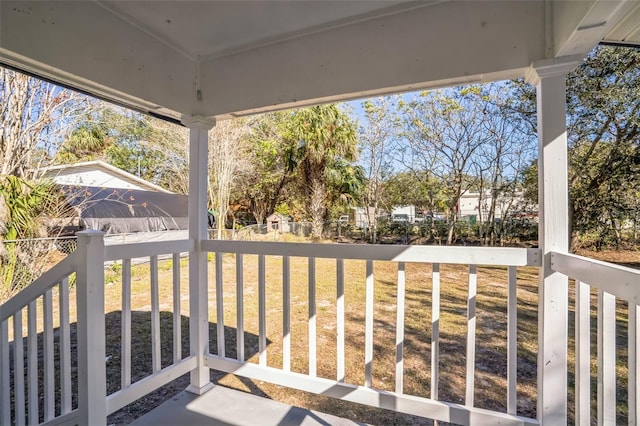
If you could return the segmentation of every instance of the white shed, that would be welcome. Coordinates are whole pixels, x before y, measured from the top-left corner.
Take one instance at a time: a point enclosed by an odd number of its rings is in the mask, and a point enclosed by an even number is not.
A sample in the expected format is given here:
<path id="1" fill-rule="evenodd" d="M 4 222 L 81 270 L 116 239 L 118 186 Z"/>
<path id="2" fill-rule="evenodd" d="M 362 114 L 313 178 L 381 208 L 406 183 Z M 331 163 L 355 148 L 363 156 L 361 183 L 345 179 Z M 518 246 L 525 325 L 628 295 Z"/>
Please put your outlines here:
<path id="1" fill-rule="evenodd" d="M 370 224 L 376 223 L 377 218 L 376 211 L 375 207 L 351 207 L 350 221 L 358 228 L 368 228 Z"/>
<path id="2" fill-rule="evenodd" d="M 290 219 L 288 216 L 274 213 L 268 216 L 266 220 L 267 224 L 267 229 L 270 231 L 277 231 L 282 233 L 286 232 L 290 232 L 290 227 L 289 223 Z"/>

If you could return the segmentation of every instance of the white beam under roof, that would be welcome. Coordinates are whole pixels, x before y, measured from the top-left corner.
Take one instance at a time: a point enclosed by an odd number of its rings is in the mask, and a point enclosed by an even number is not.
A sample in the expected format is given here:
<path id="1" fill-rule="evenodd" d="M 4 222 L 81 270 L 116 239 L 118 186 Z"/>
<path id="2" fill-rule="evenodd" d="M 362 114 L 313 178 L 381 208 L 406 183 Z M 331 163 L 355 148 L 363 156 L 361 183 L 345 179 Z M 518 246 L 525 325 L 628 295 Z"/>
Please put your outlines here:
<path id="1" fill-rule="evenodd" d="M 552 57 L 554 41 L 564 40 L 559 52 L 586 54 L 599 39 L 583 39 L 574 35 L 599 16 L 607 16 L 607 25 L 615 25 L 630 8 L 627 0 L 587 0 L 548 7 L 546 0 L 408 1 L 404 0 L 320 1 L 152 1 L 1 1 L 0 6 L 0 62 L 145 111 L 177 118 L 194 115 L 222 117 L 385 93 L 522 76 L 531 63 Z"/>
<path id="2" fill-rule="evenodd" d="M 530 64 L 545 55 L 544 32 L 544 3 L 540 1 L 457 1 L 444 2 L 297 38 L 251 50 L 212 59 L 202 63 L 200 87 L 203 99 L 199 113 L 203 115 L 222 115 L 228 112 L 251 113 L 276 107 L 284 108 L 371 95 L 474 82 L 521 77 Z"/>

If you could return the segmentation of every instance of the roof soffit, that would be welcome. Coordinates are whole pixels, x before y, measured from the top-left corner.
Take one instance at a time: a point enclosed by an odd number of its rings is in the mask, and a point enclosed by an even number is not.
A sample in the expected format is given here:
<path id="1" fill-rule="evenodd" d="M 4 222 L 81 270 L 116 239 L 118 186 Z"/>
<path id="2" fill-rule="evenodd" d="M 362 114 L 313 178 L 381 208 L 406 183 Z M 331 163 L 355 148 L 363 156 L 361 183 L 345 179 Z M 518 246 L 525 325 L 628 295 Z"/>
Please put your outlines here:
<path id="1" fill-rule="evenodd" d="M 640 6 L 636 0 L 583 0 L 581 1 L 552 1 L 551 14 L 553 18 L 553 38 L 554 56 L 558 57 L 574 55 L 585 55 L 600 41 L 621 42 L 631 44 L 640 42 Z"/>
<path id="2" fill-rule="evenodd" d="M 640 44 L 640 3 L 638 3 L 633 10 L 623 17 L 618 24 L 612 27 L 611 31 L 608 32 L 604 38 L 604 41 L 614 43 L 618 43 L 639 46 Z"/>
<path id="3" fill-rule="evenodd" d="M 65 85 L 145 111 L 160 114 L 168 114 L 179 118 L 175 111 L 189 111 L 193 94 L 193 81 L 196 66 L 194 62 L 140 30 L 125 22 L 91 1 L 13 1 L 1 0 L 0 5 L 0 62 Z"/>

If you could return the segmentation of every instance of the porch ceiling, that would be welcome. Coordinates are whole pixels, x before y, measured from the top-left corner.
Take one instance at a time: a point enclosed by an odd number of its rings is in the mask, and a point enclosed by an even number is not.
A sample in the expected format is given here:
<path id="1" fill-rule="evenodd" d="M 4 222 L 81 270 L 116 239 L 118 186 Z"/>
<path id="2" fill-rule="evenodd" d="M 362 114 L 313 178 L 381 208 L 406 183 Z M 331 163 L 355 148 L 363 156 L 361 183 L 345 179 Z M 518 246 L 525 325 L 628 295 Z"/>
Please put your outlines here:
<path id="1" fill-rule="evenodd" d="M 589 0 L 548 2 L 544 0 L 503 1 L 381 0 L 343 1 L 332 0 L 286 1 L 7 1 L 0 1 L 0 62 L 153 113 L 178 118 L 183 115 L 228 116 L 399 91 L 522 76 L 533 62 L 558 56 L 584 54 L 605 37 L 612 40 L 634 41 L 638 36 L 637 3 L 629 0 Z"/>
<path id="2" fill-rule="evenodd" d="M 193 60 L 209 58 L 251 49 L 312 33 L 316 30 L 322 30 L 332 26 L 347 25 L 359 20 L 376 17 L 410 8 L 416 7 L 415 3 L 403 0 L 357 1 L 326 0 L 321 2 L 299 1 L 279 1 L 275 2 L 257 1 L 159 1 L 151 7 L 144 1 L 119 1 L 103 0 L 98 3 L 123 19 L 134 24 Z"/>

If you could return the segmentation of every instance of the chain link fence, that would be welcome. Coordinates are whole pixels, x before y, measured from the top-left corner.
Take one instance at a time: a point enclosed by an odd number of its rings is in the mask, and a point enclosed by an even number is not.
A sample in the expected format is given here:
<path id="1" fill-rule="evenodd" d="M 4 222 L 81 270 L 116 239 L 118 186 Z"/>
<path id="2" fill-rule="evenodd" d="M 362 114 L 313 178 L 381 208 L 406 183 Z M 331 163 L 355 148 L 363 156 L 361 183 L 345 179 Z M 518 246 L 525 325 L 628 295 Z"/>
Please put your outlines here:
<path id="1" fill-rule="evenodd" d="M 6 300 L 22 288 L 29 284 L 43 273 L 76 249 L 76 237 L 43 238 L 8 240 L 0 241 L 0 300 Z"/>

